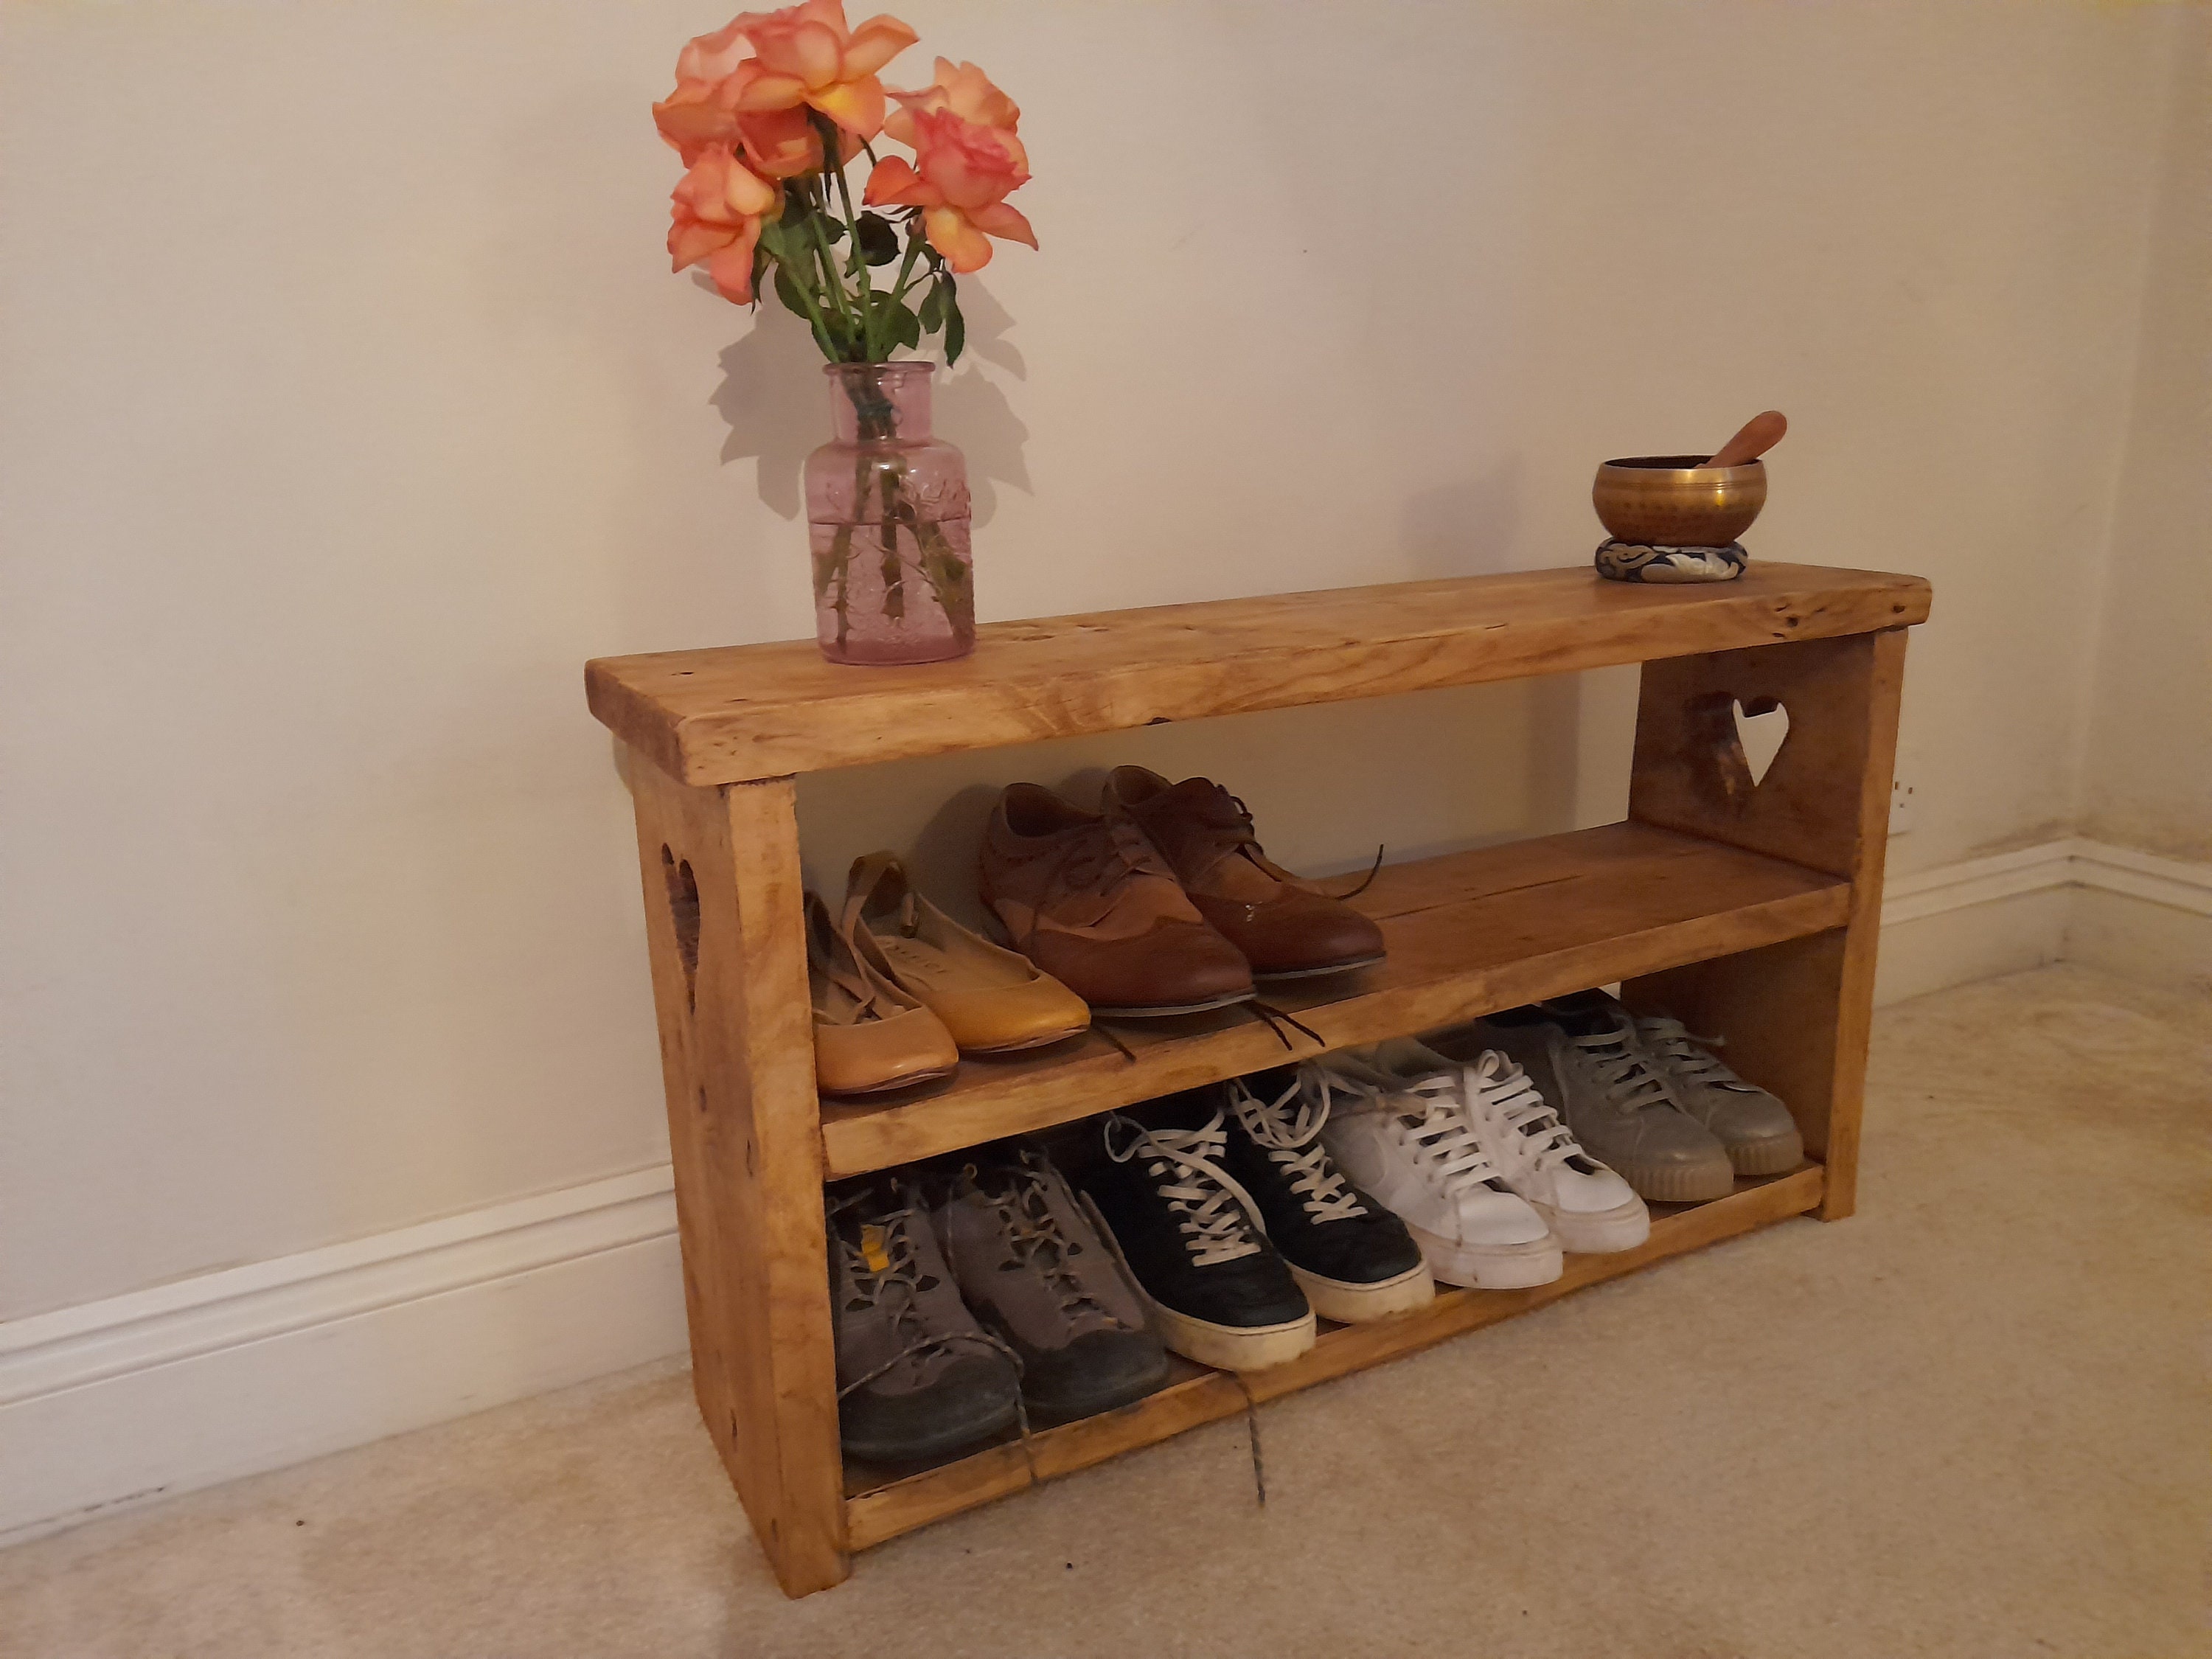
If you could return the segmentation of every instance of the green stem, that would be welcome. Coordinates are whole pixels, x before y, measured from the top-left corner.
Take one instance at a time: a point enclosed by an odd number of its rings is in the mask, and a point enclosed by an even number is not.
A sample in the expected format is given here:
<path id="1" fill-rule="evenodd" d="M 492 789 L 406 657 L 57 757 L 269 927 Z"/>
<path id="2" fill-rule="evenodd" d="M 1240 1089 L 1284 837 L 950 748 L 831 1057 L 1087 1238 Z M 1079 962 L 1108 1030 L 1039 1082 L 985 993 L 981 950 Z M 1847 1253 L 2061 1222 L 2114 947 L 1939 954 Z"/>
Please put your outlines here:
<path id="1" fill-rule="evenodd" d="M 854 328 L 854 319 L 842 279 L 837 272 L 835 255 L 822 225 L 820 214 L 809 215 L 808 225 L 815 244 L 823 281 L 844 325 L 848 331 Z M 866 350 L 866 336 L 863 332 L 863 347 Z"/>
<path id="2" fill-rule="evenodd" d="M 888 357 L 888 347 L 879 351 L 877 344 L 878 319 L 872 302 L 873 289 L 865 251 L 861 248 L 856 215 L 842 166 L 834 170 L 839 197 L 843 205 L 848 246 L 860 284 L 862 337 L 865 358 L 869 362 L 880 362 Z"/>
<path id="3" fill-rule="evenodd" d="M 884 586 L 884 611 L 886 617 L 896 622 L 905 619 L 905 592 L 902 563 L 899 556 L 898 538 L 903 504 L 900 485 L 903 474 L 894 466 L 887 466 L 879 477 L 879 498 L 882 514 L 878 537 L 882 550 L 880 574 Z"/>
<path id="4" fill-rule="evenodd" d="M 839 527 L 833 538 L 833 556 L 836 595 L 833 608 L 837 617 L 836 642 L 841 651 L 846 647 L 849 631 L 850 612 L 849 580 L 853 528 L 848 526 Z"/>
<path id="5" fill-rule="evenodd" d="M 792 287 L 800 299 L 818 344 L 831 362 L 842 361 L 842 356 L 827 326 L 826 321 L 805 280 L 794 272 Z"/>
<path id="6" fill-rule="evenodd" d="M 909 236 L 908 247 L 900 268 L 891 298 L 892 304 L 901 303 L 907 290 L 911 271 L 922 243 L 922 237 L 919 235 Z"/>
<path id="7" fill-rule="evenodd" d="M 835 178 L 837 196 L 843 207 L 848 247 L 860 285 L 859 312 L 861 362 L 879 362 L 888 356 L 888 349 L 878 351 L 877 319 L 872 301 L 873 289 L 865 254 L 860 246 L 855 212 L 841 153 L 840 131 L 835 123 L 817 112 L 809 111 L 809 118 L 822 146 L 823 162 L 818 182 L 823 214 L 830 212 L 830 179 Z M 823 262 L 842 305 L 846 293 L 827 239 L 817 220 L 813 221 Z"/>

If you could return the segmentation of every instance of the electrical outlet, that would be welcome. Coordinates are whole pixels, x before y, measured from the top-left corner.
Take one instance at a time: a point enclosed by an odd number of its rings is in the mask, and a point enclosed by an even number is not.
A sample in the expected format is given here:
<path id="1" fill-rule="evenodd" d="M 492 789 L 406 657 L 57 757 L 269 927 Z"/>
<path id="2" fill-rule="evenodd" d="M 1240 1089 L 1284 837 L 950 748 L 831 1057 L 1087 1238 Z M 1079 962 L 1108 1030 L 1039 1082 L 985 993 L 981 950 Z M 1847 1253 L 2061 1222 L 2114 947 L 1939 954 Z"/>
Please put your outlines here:
<path id="1" fill-rule="evenodd" d="M 1916 796 L 1914 785 L 1906 778 L 1900 775 L 1893 779 L 1888 819 L 1887 833 L 1893 836 L 1907 833 L 1914 828 L 1916 820 Z"/>

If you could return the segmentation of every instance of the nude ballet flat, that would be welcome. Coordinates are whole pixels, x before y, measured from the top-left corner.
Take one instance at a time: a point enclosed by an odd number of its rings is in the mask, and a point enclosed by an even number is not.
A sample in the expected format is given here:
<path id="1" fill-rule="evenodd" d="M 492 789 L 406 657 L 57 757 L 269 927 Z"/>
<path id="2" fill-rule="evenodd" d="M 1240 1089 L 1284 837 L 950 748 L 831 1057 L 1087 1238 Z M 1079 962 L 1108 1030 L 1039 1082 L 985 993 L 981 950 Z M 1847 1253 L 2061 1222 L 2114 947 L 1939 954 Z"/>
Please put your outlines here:
<path id="1" fill-rule="evenodd" d="M 809 989 L 812 1007 L 817 1091 L 824 1094 L 860 1095 L 901 1088 L 951 1076 L 958 1066 L 958 1049 L 939 1017 L 900 989 L 857 955 L 833 922 L 823 899 L 810 891 L 805 896 Z"/>
<path id="2" fill-rule="evenodd" d="M 1090 1009 L 1077 995 L 1020 955 L 998 946 L 956 922 L 914 890 L 898 858 L 885 851 L 856 860 L 850 872 L 842 931 L 855 953 L 868 967 L 941 1019 L 961 1052 L 972 1054 L 1003 1054 L 1047 1046 L 1081 1034 L 1089 1028 Z"/>

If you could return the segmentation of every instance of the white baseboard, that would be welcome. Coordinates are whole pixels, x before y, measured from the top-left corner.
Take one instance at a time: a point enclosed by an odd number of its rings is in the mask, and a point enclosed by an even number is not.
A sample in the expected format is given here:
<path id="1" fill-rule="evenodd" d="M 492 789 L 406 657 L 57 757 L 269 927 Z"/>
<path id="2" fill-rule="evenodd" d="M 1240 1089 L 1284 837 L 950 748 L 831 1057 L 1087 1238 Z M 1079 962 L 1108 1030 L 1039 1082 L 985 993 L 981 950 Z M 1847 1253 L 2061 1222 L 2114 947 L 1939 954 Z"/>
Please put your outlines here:
<path id="1" fill-rule="evenodd" d="M 670 1172 L 665 1165 L 407 1229 L 0 1324 L 0 1545 L 155 1498 L 283 1466 L 682 1352 L 685 1340 Z M 2212 962 L 2212 869 L 2069 840 L 1896 879 L 1887 894 L 1879 996 L 1883 1001 L 2058 959 L 2071 949 L 2124 971 L 2142 971 L 2146 937 L 2154 972 Z"/>
<path id="2" fill-rule="evenodd" d="M 1882 1006 L 1935 990 L 2064 959 L 2082 961 L 2115 972 L 2182 981 L 2212 978 L 2212 865 L 2191 864 L 2077 837 L 1893 878 L 1886 888 L 1876 1001 Z M 2136 947 L 2155 939 L 2158 947 L 2147 954 Z"/>
<path id="3" fill-rule="evenodd" d="M 291 1463 L 530 1395 L 681 1351 L 686 1342 L 670 1171 L 665 1165 L 387 1233 L 0 1324 L 0 1545 L 128 1505 Z"/>

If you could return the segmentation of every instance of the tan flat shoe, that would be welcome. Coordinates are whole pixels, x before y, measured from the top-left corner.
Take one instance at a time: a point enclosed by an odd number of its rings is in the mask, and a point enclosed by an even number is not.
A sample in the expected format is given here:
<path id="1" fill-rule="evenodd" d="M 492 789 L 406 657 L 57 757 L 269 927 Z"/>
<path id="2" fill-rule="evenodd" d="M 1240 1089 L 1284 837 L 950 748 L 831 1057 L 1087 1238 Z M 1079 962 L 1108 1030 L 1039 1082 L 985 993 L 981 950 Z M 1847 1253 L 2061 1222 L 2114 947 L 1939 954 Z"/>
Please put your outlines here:
<path id="1" fill-rule="evenodd" d="M 899 860 L 888 852 L 858 859 L 851 869 L 842 921 L 845 937 L 860 959 L 941 1019 L 962 1052 L 980 1054 L 1014 1052 L 1059 1042 L 1088 1030 L 1091 1012 L 1079 997 L 1020 954 L 1000 947 L 956 922 L 913 889 Z"/>
<path id="2" fill-rule="evenodd" d="M 817 894 L 805 894 L 809 989 L 812 1008 L 817 1092 L 855 1096 L 900 1088 L 951 1076 L 958 1065 L 958 1049 L 939 1017 L 901 990 L 854 951 Z"/>

